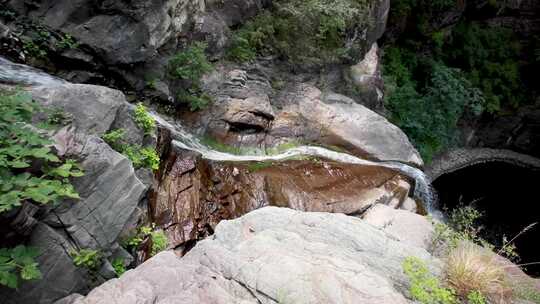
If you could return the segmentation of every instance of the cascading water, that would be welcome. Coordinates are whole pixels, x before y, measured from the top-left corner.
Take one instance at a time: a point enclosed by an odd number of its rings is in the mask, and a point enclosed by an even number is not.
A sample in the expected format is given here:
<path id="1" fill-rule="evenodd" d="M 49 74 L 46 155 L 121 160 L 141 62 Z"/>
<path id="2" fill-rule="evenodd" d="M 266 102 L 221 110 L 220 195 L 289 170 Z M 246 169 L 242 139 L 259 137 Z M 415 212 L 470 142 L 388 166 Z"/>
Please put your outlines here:
<path id="1" fill-rule="evenodd" d="M 183 149 L 193 151 L 199 153 L 203 158 L 218 161 L 235 161 L 239 162 L 256 161 L 260 162 L 265 161 L 276 161 L 289 159 L 301 156 L 312 156 L 327 159 L 338 162 L 344 163 L 383 167 L 395 170 L 415 180 L 414 196 L 424 202 L 426 211 L 434 217 L 439 217 L 439 212 L 435 207 L 435 196 L 429 179 L 424 172 L 414 167 L 398 162 L 387 161 L 383 162 L 378 162 L 362 159 L 352 155 L 327 149 L 327 148 L 316 146 L 300 146 L 288 149 L 277 154 L 267 155 L 263 154 L 241 155 L 232 154 L 215 150 L 201 143 L 195 136 L 188 132 L 178 123 L 170 123 L 157 114 L 152 113 L 157 123 L 172 131 L 173 131 L 173 144 Z"/>
<path id="2" fill-rule="evenodd" d="M 64 80 L 50 75 L 37 69 L 30 67 L 26 65 L 18 64 L 12 62 L 0 56 L 0 82 L 12 84 L 34 86 L 55 86 L 68 83 Z"/>
<path id="3" fill-rule="evenodd" d="M 385 162 L 377 162 L 365 160 L 345 153 L 338 152 L 321 147 L 315 146 L 302 146 L 291 148 L 278 154 L 272 155 L 254 155 L 235 155 L 214 150 L 204 145 L 194 136 L 188 132 L 178 123 L 170 123 L 157 114 L 153 113 L 154 117 L 158 123 L 173 131 L 174 144 L 181 148 L 200 153 L 204 158 L 219 161 L 236 161 L 240 162 L 251 161 L 275 161 L 288 159 L 300 156 L 313 156 L 323 158 L 342 163 L 356 164 L 389 168 L 397 171 L 415 180 L 414 196 L 424 202 L 426 211 L 436 217 L 439 213 L 436 209 L 434 196 L 429 179 L 421 170 L 402 163 L 389 161 Z M 14 63 L 0 56 L 0 82 L 12 84 L 20 84 L 37 87 L 38 86 L 56 86 L 68 83 L 64 80 L 50 75 L 39 70 L 28 66 Z"/>

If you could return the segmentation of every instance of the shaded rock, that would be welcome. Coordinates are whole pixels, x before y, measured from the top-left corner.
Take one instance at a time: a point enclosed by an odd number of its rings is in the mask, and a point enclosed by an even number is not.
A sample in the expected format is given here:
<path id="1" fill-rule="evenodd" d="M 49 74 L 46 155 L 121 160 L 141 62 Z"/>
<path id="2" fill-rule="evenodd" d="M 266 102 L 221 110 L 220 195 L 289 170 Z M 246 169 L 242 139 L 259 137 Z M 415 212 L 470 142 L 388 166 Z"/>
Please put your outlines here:
<path id="1" fill-rule="evenodd" d="M 128 272 L 119 279 L 112 280 L 94 290 L 84 299 L 75 300 L 75 304 L 164 303 L 271 303 L 287 301 L 296 303 L 411 303 L 404 295 L 407 289 L 408 280 L 402 271 L 401 264 L 406 257 L 415 256 L 428 261 L 429 265 L 436 267 L 441 264 L 423 249 L 398 241 L 367 223 L 359 219 L 342 215 L 323 213 L 305 213 L 283 208 L 268 207 L 252 212 L 236 220 L 223 222 L 219 224 L 213 237 L 198 243 L 186 256 L 180 259 L 171 252 L 161 253 L 136 269 Z"/>
<path id="2" fill-rule="evenodd" d="M 124 96 L 120 91 L 104 87 L 91 85 L 68 84 L 65 84 L 53 87 L 44 87 L 32 89 L 32 97 L 46 107 L 62 109 L 65 113 L 69 113 L 73 119 L 73 126 L 84 133 L 101 135 L 108 131 L 116 118 L 120 108 L 127 104 Z"/>
<path id="3" fill-rule="evenodd" d="M 377 44 L 374 42 L 369 52 L 365 55 L 364 59 L 357 64 L 352 66 L 349 72 L 352 84 L 361 92 L 362 103 L 371 109 L 379 108 L 382 106 L 384 85 L 381 74 L 381 68 L 379 60 L 379 51 Z"/>

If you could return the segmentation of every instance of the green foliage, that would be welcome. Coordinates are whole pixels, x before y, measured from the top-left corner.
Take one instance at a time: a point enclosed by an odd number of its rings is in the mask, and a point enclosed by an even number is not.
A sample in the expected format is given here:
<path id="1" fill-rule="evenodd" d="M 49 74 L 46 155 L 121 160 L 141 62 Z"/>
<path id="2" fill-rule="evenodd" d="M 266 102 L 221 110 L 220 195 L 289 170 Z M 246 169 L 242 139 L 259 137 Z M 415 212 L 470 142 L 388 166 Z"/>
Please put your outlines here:
<path id="1" fill-rule="evenodd" d="M 150 134 L 155 130 L 156 126 L 155 120 L 154 119 L 148 112 L 145 106 L 141 103 L 138 103 L 135 109 L 134 118 L 134 119 L 137 125 L 144 130 L 145 134 L 149 135 Z"/>
<path id="2" fill-rule="evenodd" d="M 126 268 L 124 264 L 124 260 L 121 258 L 117 258 L 113 260 L 111 264 L 112 264 L 114 270 L 118 277 L 119 277 L 124 273 L 126 272 Z"/>
<path id="3" fill-rule="evenodd" d="M 482 228 L 478 223 L 484 214 L 472 206 L 461 206 L 452 210 L 448 215 L 448 223 L 433 222 L 434 232 L 432 236 L 432 241 L 429 248 L 433 251 L 445 247 L 446 253 L 458 247 L 458 245 L 464 241 L 471 242 L 490 250 L 495 251 L 500 255 L 504 256 L 509 259 L 515 261 L 519 260 L 519 256 L 516 250 L 515 245 L 508 242 L 503 235 L 502 244 L 499 249 L 494 245 L 490 243 L 481 237 Z"/>
<path id="4" fill-rule="evenodd" d="M 190 111 L 196 111 L 201 110 L 205 108 L 212 102 L 212 98 L 209 95 L 189 89 L 178 94 L 177 99 L 182 103 L 188 104 L 190 108 Z"/>
<path id="5" fill-rule="evenodd" d="M 60 37 L 62 38 L 56 43 L 57 48 L 62 49 L 74 49 L 78 47 L 79 45 L 71 35 L 67 34 L 64 35 Z"/>
<path id="6" fill-rule="evenodd" d="M 172 77 L 179 79 L 188 80 L 192 82 L 192 84 L 198 86 L 203 75 L 211 71 L 213 67 L 206 57 L 205 50 L 207 46 L 205 43 L 197 42 L 178 53 L 169 60 L 169 72 Z"/>
<path id="7" fill-rule="evenodd" d="M 477 291 L 473 291 L 467 295 L 467 304 L 487 304 L 488 302 L 486 298 L 481 292 Z"/>
<path id="8" fill-rule="evenodd" d="M 417 301 L 423 304 L 453 304 L 458 303 L 458 300 L 453 289 L 444 287 L 440 280 L 429 272 L 427 265 L 421 260 L 415 257 L 407 257 L 402 264 L 403 270 L 409 279 L 410 281 L 410 288 L 409 290 L 412 298 Z"/>
<path id="9" fill-rule="evenodd" d="M 523 92 L 522 82 L 520 78 L 518 62 L 521 47 L 517 39 L 511 30 L 499 27 L 485 27 L 475 23 L 461 22 L 453 31 L 451 39 L 445 49 L 449 50 L 445 55 L 447 62 L 461 68 L 474 86 L 481 89 L 486 99 L 486 110 L 491 113 L 496 113 L 505 105 L 516 107 L 526 101 Z"/>
<path id="10" fill-rule="evenodd" d="M 26 39 L 23 44 L 23 51 L 30 56 L 35 58 L 39 58 L 42 59 L 47 57 L 47 51 L 40 45 L 33 40 L 30 39 Z"/>
<path id="11" fill-rule="evenodd" d="M 78 267 L 83 267 L 94 272 L 101 264 L 102 253 L 97 250 L 87 249 L 82 249 L 78 251 L 74 251 L 70 252 L 71 257 L 72 256 L 74 264 Z"/>
<path id="12" fill-rule="evenodd" d="M 19 277 L 23 280 L 41 279 L 41 273 L 38 267 L 38 263 L 33 259 L 39 255 L 37 250 L 31 247 L 27 247 L 22 245 L 19 245 L 13 248 L 0 248 L 0 284 L 12 288 L 17 288 L 19 284 Z"/>
<path id="13" fill-rule="evenodd" d="M 368 12 L 366 1 L 341 0 L 293 0 L 289 1 L 275 1 L 272 11 L 265 11 L 248 22 L 234 34 L 233 42 L 229 54 L 230 58 L 239 61 L 245 61 L 252 60 L 256 54 L 277 54 L 294 63 L 316 65 L 338 62 L 349 58 L 350 52 L 357 48 L 355 33 L 358 29 L 366 25 L 367 19 L 366 12 Z"/>
<path id="14" fill-rule="evenodd" d="M 54 203 L 66 198 L 80 198 L 70 183 L 68 178 L 82 176 L 83 172 L 77 164 L 71 160 L 63 162 L 53 153 L 49 145 L 53 143 L 37 130 L 29 125 L 32 116 L 40 110 L 39 106 L 31 100 L 30 95 L 19 91 L 0 91 L 0 213 L 8 211 L 21 205 L 24 201 L 29 200 L 40 204 Z M 37 169 L 32 165 L 37 163 L 41 164 Z"/>
<path id="15" fill-rule="evenodd" d="M 134 167 L 137 168 L 145 167 L 150 169 L 155 170 L 159 169 L 159 165 L 160 161 L 158 154 L 154 148 L 148 147 L 143 148 L 139 146 L 133 145 L 124 145 L 121 153 L 125 155 L 125 156 L 132 161 Z"/>
<path id="16" fill-rule="evenodd" d="M 115 129 L 117 130 L 112 130 L 106 133 L 102 136 L 103 140 L 109 144 L 112 148 L 126 156 L 132 163 L 135 168 L 139 168 L 143 167 L 155 170 L 159 169 L 160 160 L 159 156 L 157 152 L 154 148 L 150 147 L 143 147 L 136 145 L 132 145 L 128 144 L 124 141 L 125 131 L 124 129 Z"/>
<path id="17" fill-rule="evenodd" d="M 48 116 L 47 120 L 47 124 L 54 126 L 63 126 L 68 124 L 72 121 L 73 117 L 69 114 L 64 112 L 62 108 L 56 107 L 55 107 L 47 111 L 46 112 Z"/>
<path id="18" fill-rule="evenodd" d="M 137 232 L 126 240 L 123 245 L 127 248 L 137 248 L 145 239 L 150 238 L 152 242 L 151 255 L 152 256 L 166 249 L 168 245 L 168 241 L 165 233 L 161 230 L 154 230 L 156 225 L 152 224 L 152 226 L 142 226 L 137 229 Z"/>
<path id="19" fill-rule="evenodd" d="M 112 130 L 106 133 L 102 136 L 102 139 L 114 149 L 117 151 L 122 151 L 122 141 L 125 135 L 125 130 L 121 128 L 119 129 Z"/>
<path id="20" fill-rule="evenodd" d="M 168 245 L 168 241 L 166 236 L 164 232 L 161 230 L 157 230 L 159 231 L 154 231 L 150 233 L 150 236 L 152 240 L 152 245 L 151 256 L 153 256 L 162 251 L 166 249 Z"/>
<path id="21" fill-rule="evenodd" d="M 386 105 L 391 114 L 391 121 L 403 130 L 415 145 L 425 160 L 429 162 L 434 154 L 445 148 L 455 145 L 459 135 L 457 125 L 458 121 L 466 111 L 478 114 L 482 112 L 484 100 L 480 91 L 472 86 L 470 82 L 464 78 L 460 71 L 432 61 L 420 62 L 408 51 L 396 48 L 390 48 L 386 50 L 384 71 L 387 88 Z M 421 86 L 413 78 L 413 72 L 420 69 L 428 69 L 430 77 L 421 83 L 426 85 Z"/>
<path id="22" fill-rule="evenodd" d="M 169 75 L 186 83 L 187 88 L 178 94 L 177 98 L 180 102 L 189 104 L 191 112 L 205 108 L 211 101 L 210 97 L 201 91 L 201 79 L 204 74 L 210 72 L 213 68 L 212 64 L 208 61 L 205 52 L 207 46 L 205 43 L 197 42 L 170 58 L 168 67 Z"/>

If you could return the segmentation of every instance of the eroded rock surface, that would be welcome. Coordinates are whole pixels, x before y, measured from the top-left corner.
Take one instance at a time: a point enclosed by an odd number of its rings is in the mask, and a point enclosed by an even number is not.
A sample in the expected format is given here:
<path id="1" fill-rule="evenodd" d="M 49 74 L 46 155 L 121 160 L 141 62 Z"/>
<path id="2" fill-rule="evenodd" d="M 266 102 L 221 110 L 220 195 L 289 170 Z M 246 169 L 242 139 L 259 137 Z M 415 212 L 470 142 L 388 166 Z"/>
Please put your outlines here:
<path id="1" fill-rule="evenodd" d="M 92 274 L 83 268 L 76 267 L 70 254 L 73 250 L 88 249 L 97 249 L 107 258 L 124 250 L 118 244 L 121 234 L 135 225 L 140 214 L 139 205 L 146 193 L 148 187 L 139 180 L 130 161 L 123 155 L 115 151 L 99 137 L 116 125 L 118 117 L 129 117 L 130 107 L 121 92 L 99 86 L 70 84 L 62 81 L 52 83 L 42 73 L 32 74 L 34 70 L 20 68 L 25 72 L 14 78 L 6 79 L 11 85 L 13 82 L 36 86 L 27 88 L 35 101 L 50 109 L 61 109 L 65 118 L 70 118 L 65 127 L 50 133 L 58 155 L 66 159 L 74 159 L 81 165 L 85 173 L 83 177 L 73 179 L 72 183 L 81 198 L 77 200 L 66 200 L 54 206 L 37 206 L 30 204 L 13 212 L 13 222 L 6 224 L 13 230 L 3 235 L 3 241 L 12 239 L 27 240 L 26 245 L 35 247 L 41 254 L 37 259 L 43 278 L 39 280 L 24 282 L 17 291 L 0 287 L 0 293 L 3 303 L 51 303 L 73 292 L 87 293 L 94 285 L 114 276 L 109 263 L 105 259 L 102 270 Z M 124 119 L 123 126 L 131 126 L 129 132 L 142 138 L 142 133 L 130 118 Z M 10 218 L 3 217 L 2 222 L 9 221 Z"/>
<path id="2" fill-rule="evenodd" d="M 261 74 L 261 71 L 250 72 L 223 67 L 207 80 L 207 85 L 216 95 L 216 101 L 207 110 L 195 114 L 191 113 L 183 116 L 187 125 L 202 135 L 206 135 L 229 145 L 236 146 L 265 148 L 275 146 L 285 142 L 307 142 L 340 147 L 352 153 L 369 159 L 398 161 L 422 167 L 423 162 L 419 155 L 403 132 L 384 117 L 357 103 L 350 98 L 330 91 L 323 92 L 315 86 L 309 83 L 291 84 L 287 89 L 276 92 L 272 87 L 269 79 Z M 365 66 L 366 73 L 374 73 L 376 78 L 377 72 Z M 370 84 L 365 83 L 371 89 L 377 90 Z"/>
<path id="3" fill-rule="evenodd" d="M 297 210 L 342 213 L 352 215 L 359 215 L 374 204 L 396 204 L 395 208 L 408 198 L 410 187 L 409 180 L 396 172 L 383 167 L 342 164 L 321 160 L 317 161 L 305 160 L 268 163 L 217 162 L 204 159 L 197 153 L 183 150 L 171 144 L 168 155 L 156 177 L 156 185 L 150 197 L 152 216 L 158 225 L 162 226 L 168 235 L 172 246 L 176 247 L 199 239 L 212 233 L 214 228 L 221 220 L 232 219 L 264 206 L 277 206 L 293 208 Z"/>
<path id="4" fill-rule="evenodd" d="M 189 303 L 358 303 L 412 303 L 406 297 L 408 280 L 402 271 L 402 261 L 409 256 L 417 256 L 436 268 L 441 263 L 432 257 L 423 249 L 397 240 L 386 233 L 357 218 L 337 214 L 300 212 L 284 208 L 267 207 L 250 213 L 236 220 L 220 222 L 214 236 L 198 243 L 184 258 L 178 258 L 172 251 L 161 253 L 136 269 L 128 272 L 119 279 L 114 279 L 93 290 L 87 297 L 76 299 L 74 304 Z"/>

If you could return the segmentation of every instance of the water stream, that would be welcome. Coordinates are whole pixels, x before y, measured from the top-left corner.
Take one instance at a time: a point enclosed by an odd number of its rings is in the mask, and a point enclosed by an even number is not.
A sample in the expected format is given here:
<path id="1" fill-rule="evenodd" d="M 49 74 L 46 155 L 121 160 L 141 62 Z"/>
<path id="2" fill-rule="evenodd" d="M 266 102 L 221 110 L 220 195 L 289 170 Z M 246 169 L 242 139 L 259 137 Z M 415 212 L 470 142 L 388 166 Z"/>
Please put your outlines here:
<path id="1" fill-rule="evenodd" d="M 267 155 L 262 154 L 242 155 L 238 155 L 217 151 L 201 143 L 199 139 L 184 129 L 180 123 L 170 123 L 158 114 L 152 113 L 158 123 L 169 129 L 173 132 L 174 139 L 173 144 L 181 148 L 199 153 L 206 159 L 218 161 L 235 161 L 239 162 L 254 161 L 275 161 L 284 160 L 296 157 L 307 156 L 313 156 L 343 163 L 383 167 L 395 170 L 415 180 L 414 191 L 414 196 L 425 203 L 425 208 L 428 213 L 436 215 L 438 213 L 434 206 L 434 196 L 429 179 L 422 171 L 414 167 L 398 162 L 376 162 L 362 159 L 349 154 L 344 153 L 317 146 L 300 146 L 288 149 L 277 154 Z M 14 63 L 0 56 L 0 82 L 12 84 L 19 84 L 33 86 L 55 86 L 69 83 L 64 80 L 50 75 L 39 70 L 28 66 Z"/>
<path id="2" fill-rule="evenodd" d="M 226 161 L 239 162 L 256 161 L 260 162 L 267 161 L 277 161 L 291 159 L 297 157 L 310 156 L 327 159 L 336 162 L 369 166 L 385 167 L 399 172 L 415 180 L 414 191 L 414 197 L 419 199 L 424 202 L 424 206 L 427 212 L 435 216 L 439 213 L 435 207 L 435 198 L 430 181 L 424 172 L 419 169 L 399 162 L 391 161 L 380 162 L 365 160 L 349 154 L 332 150 L 318 146 L 310 146 L 306 145 L 290 148 L 276 154 L 267 155 L 263 154 L 248 154 L 238 155 L 215 150 L 201 143 L 197 137 L 187 131 L 178 123 L 173 123 L 169 122 L 159 115 L 152 113 L 158 124 L 159 124 L 170 130 L 173 130 L 173 144 L 180 148 L 196 152 L 202 155 L 203 158 L 218 161 Z"/>

